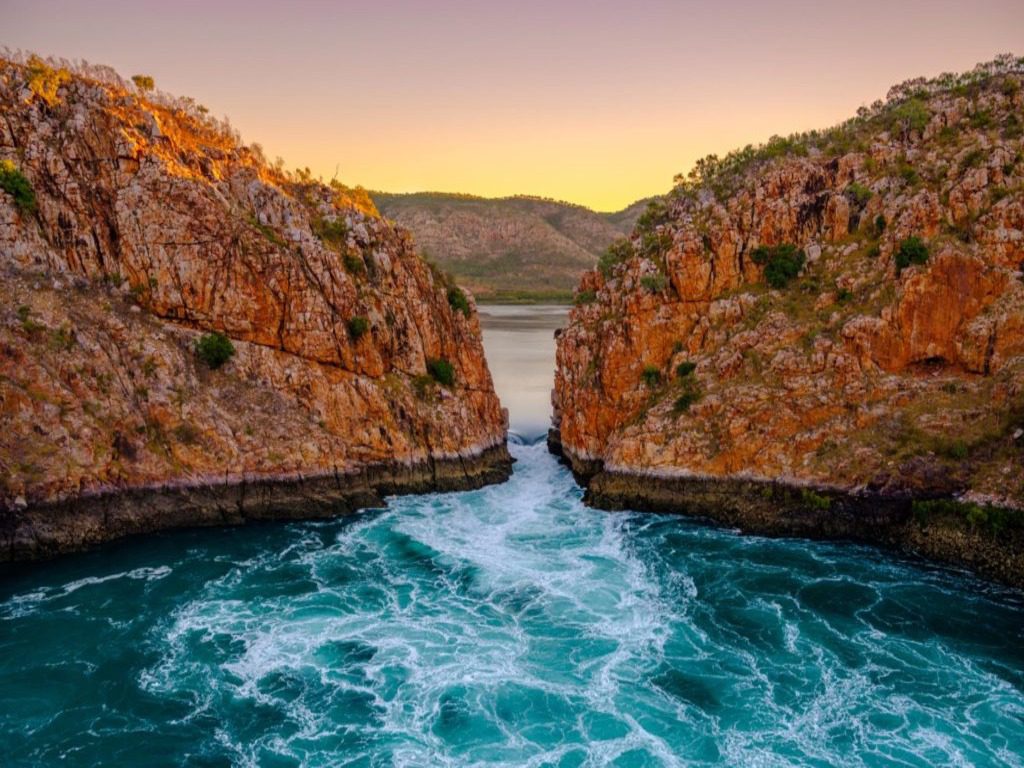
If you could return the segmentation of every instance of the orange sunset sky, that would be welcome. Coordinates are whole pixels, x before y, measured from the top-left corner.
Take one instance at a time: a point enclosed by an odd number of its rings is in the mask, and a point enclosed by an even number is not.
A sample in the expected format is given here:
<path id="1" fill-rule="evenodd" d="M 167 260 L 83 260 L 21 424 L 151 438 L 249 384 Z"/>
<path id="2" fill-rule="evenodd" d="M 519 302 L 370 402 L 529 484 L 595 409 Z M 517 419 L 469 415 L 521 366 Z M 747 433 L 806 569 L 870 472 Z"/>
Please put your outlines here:
<path id="1" fill-rule="evenodd" d="M 667 191 L 675 173 L 688 170 L 696 158 L 780 134 L 834 125 L 906 78 L 968 68 L 1003 51 L 1024 54 L 1024 2 L 1013 0 L 836 3 L 727 1 L 715 2 L 350 2 L 65 2 L 4 0 L 0 45 L 112 65 L 123 75 L 151 74 L 161 89 L 194 97 L 218 115 L 227 114 L 246 141 L 262 143 L 268 157 L 282 156 L 289 167 L 307 166 L 319 175 L 386 191 L 439 190 L 493 196 L 528 193 L 572 201 L 602 210 L 616 210 L 639 198 Z"/>

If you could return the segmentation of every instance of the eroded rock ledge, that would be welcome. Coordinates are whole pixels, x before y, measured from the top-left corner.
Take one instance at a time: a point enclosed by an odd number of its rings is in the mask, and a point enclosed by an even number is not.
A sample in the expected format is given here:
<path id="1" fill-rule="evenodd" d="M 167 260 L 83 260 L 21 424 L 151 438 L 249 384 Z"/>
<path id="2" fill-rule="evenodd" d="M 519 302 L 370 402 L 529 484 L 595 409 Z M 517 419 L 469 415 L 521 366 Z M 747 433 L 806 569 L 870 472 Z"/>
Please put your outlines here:
<path id="1" fill-rule="evenodd" d="M 915 514 L 916 496 L 864 489 L 856 491 L 834 487 L 800 485 L 779 480 L 705 476 L 665 476 L 604 469 L 599 461 L 576 458 L 561 446 L 555 429 L 548 438 L 549 449 L 571 468 L 578 482 L 585 487 L 584 503 L 602 510 L 633 510 L 677 514 L 704 519 L 754 535 L 848 541 L 875 545 L 958 568 L 965 568 L 981 576 L 1024 590 L 1024 537 L 1019 530 L 1008 530 L 995 537 L 985 526 L 968 526 L 958 512 Z"/>
<path id="2" fill-rule="evenodd" d="M 253 521 L 322 519 L 351 514 L 362 509 L 383 507 L 386 495 L 468 490 L 507 480 L 511 473 L 512 460 L 504 443 L 461 456 L 408 462 L 373 463 L 351 472 L 224 478 L 145 487 L 112 488 L 72 498 L 5 510 L 0 515 L 0 563 L 38 560 L 89 548 L 122 537 L 180 528 L 246 524 Z"/>

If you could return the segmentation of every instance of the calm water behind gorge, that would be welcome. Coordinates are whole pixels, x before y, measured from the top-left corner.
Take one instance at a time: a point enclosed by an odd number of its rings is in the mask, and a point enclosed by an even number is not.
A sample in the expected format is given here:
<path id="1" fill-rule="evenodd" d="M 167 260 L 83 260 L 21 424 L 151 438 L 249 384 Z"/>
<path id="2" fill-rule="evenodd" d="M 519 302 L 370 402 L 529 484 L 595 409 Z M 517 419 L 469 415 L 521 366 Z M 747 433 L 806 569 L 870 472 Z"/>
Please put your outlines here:
<path id="1" fill-rule="evenodd" d="M 0 581 L 0 766 L 618 766 L 1024 766 L 1024 607 L 1018 595 L 946 571 L 927 568 L 862 547 L 742 536 L 672 516 L 599 512 L 583 506 L 580 489 L 540 442 L 514 441 L 515 474 L 508 483 L 472 492 L 402 497 L 389 507 L 340 520 L 181 532 L 129 541 L 5 576 Z M 487 307 L 484 322 L 489 362 L 518 432 L 535 435 L 546 429 L 555 309 Z"/>
<path id="2" fill-rule="evenodd" d="M 528 439 L 545 434 L 550 425 L 551 393 L 555 363 L 554 331 L 565 323 L 568 306 L 524 306 L 484 305 L 479 310 L 488 362 L 497 393 L 510 415 L 510 428 L 515 434 Z"/>

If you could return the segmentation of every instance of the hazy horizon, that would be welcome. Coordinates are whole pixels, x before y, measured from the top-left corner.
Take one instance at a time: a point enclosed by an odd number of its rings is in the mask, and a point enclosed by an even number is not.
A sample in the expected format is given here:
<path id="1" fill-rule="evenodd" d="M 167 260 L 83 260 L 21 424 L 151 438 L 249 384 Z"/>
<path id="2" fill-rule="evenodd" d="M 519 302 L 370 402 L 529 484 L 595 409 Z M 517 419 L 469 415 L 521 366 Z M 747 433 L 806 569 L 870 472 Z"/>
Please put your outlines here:
<path id="1" fill-rule="evenodd" d="M 1024 4 L 991 0 L 967 7 L 957 3 L 863 3 L 854 17 L 846 10 L 793 2 L 771 8 L 746 0 L 722 4 L 638 2 L 625 14 L 612 3 L 562 3 L 555 9 L 538 2 L 488 4 L 384 2 L 369 6 L 345 3 L 327 8 L 311 2 L 282 8 L 270 3 L 172 4 L 110 2 L 89 4 L 7 1 L 2 45 L 113 66 L 123 75 L 152 74 L 161 90 L 192 97 L 233 122 L 247 142 L 260 142 L 269 158 L 282 157 L 289 168 L 308 167 L 317 175 L 388 193 L 443 192 L 489 197 L 540 196 L 611 212 L 670 188 L 674 174 L 687 171 L 697 158 L 785 134 L 837 124 L 906 78 L 965 70 L 1006 50 L 1019 54 Z"/>

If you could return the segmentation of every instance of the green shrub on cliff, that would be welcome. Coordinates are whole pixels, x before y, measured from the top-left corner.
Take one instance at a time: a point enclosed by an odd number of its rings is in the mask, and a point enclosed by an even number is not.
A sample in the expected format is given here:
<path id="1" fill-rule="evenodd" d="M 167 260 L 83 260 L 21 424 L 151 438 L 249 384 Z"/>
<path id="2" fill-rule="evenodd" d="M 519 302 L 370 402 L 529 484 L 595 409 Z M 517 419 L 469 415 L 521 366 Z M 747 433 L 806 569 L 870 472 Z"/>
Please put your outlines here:
<path id="1" fill-rule="evenodd" d="M 642 371 L 642 378 L 645 384 L 649 387 L 656 387 L 661 381 L 661 373 L 658 367 L 653 365 L 646 365 Z"/>
<path id="2" fill-rule="evenodd" d="M 692 405 L 698 402 L 703 397 L 703 392 L 699 382 L 694 376 L 688 375 L 681 380 L 681 385 L 680 392 L 673 404 L 673 414 L 679 415 L 689 410 Z"/>
<path id="3" fill-rule="evenodd" d="M 816 511 L 828 511 L 831 507 L 832 502 L 830 498 L 820 494 L 809 488 L 805 488 L 801 490 L 801 500 L 804 505 Z"/>
<path id="4" fill-rule="evenodd" d="M 329 219 L 318 218 L 311 222 L 311 228 L 314 234 L 325 243 L 337 247 L 344 245 L 347 241 L 348 233 L 348 228 L 346 222 L 342 219 Z"/>
<path id="5" fill-rule="evenodd" d="M 370 325 L 369 320 L 365 317 L 361 316 L 354 316 L 347 321 L 347 326 L 350 337 L 355 341 L 357 341 L 370 330 Z"/>
<path id="6" fill-rule="evenodd" d="M 927 246 L 922 239 L 916 236 L 910 236 L 902 241 L 898 247 L 895 256 L 895 265 L 899 274 L 902 270 L 912 265 L 921 265 L 927 263 L 929 256 L 929 251 Z"/>
<path id="7" fill-rule="evenodd" d="M 751 251 L 751 258 L 755 263 L 764 267 L 764 276 L 766 281 L 772 288 L 781 289 L 786 287 L 791 280 L 798 276 L 803 267 L 806 260 L 804 252 L 791 243 L 783 243 L 775 246 L 759 246 Z"/>
<path id="8" fill-rule="evenodd" d="M 692 375 L 696 369 L 696 363 L 687 361 L 679 364 L 676 368 L 676 374 L 679 379 L 684 379 Z"/>
<path id="9" fill-rule="evenodd" d="M 22 305 L 17 308 L 17 314 L 22 328 L 28 335 L 33 336 L 43 330 L 44 326 L 40 323 L 34 320 L 31 316 L 31 308 L 27 305 Z"/>
<path id="10" fill-rule="evenodd" d="M 468 299 L 463 291 L 457 286 L 453 286 L 448 289 L 447 296 L 448 302 L 453 310 L 461 312 L 466 318 L 470 317 L 471 311 Z"/>
<path id="11" fill-rule="evenodd" d="M 908 186 L 916 186 L 921 180 L 920 175 L 915 167 L 906 160 L 902 160 L 897 165 L 896 169 L 898 174 Z"/>
<path id="12" fill-rule="evenodd" d="M 905 133 L 912 131 L 922 131 L 927 125 L 931 116 L 929 109 L 923 101 L 912 97 L 892 110 L 892 116 L 903 129 Z"/>
<path id="13" fill-rule="evenodd" d="M 978 130 L 983 130 L 992 127 L 994 121 L 991 112 L 986 109 L 979 109 L 971 116 L 969 122 L 972 128 Z"/>
<path id="14" fill-rule="evenodd" d="M 644 211 L 638 218 L 636 222 L 636 230 L 643 232 L 654 231 L 657 227 L 668 223 L 670 218 L 668 207 L 664 201 L 659 199 L 649 201 Z"/>
<path id="15" fill-rule="evenodd" d="M 365 262 L 361 256 L 350 253 L 346 253 L 343 258 L 343 263 L 346 271 L 353 275 L 361 275 L 365 274 L 366 270 Z"/>
<path id="16" fill-rule="evenodd" d="M 3 160 L 0 164 L 0 188 L 12 196 L 16 206 L 22 213 L 33 213 L 36 208 L 36 198 L 31 185 L 28 180 L 11 161 Z"/>
<path id="17" fill-rule="evenodd" d="M 585 305 L 593 303 L 596 299 L 596 292 L 590 289 L 586 289 L 578 292 L 573 299 L 573 303 L 577 306 Z"/>
<path id="18" fill-rule="evenodd" d="M 439 383 L 446 386 L 451 386 L 454 384 L 455 374 L 452 364 L 447 360 L 443 358 L 434 358 L 427 361 L 426 365 L 427 371 L 434 380 Z"/>
<path id="19" fill-rule="evenodd" d="M 652 293 L 660 293 L 667 287 L 667 278 L 661 274 L 655 275 L 646 275 L 641 278 L 641 286 L 646 290 Z"/>
<path id="20" fill-rule="evenodd" d="M 214 332 L 203 335 L 196 343 L 195 350 L 198 357 L 212 369 L 217 369 L 229 360 L 236 352 L 230 339 L 222 333 Z"/>
<path id="21" fill-rule="evenodd" d="M 633 254 L 633 248 L 631 242 L 626 239 L 620 239 L 611 244 L 598 259 L 598 269 L 605 278 L 609 279 L 615 266 L 629 259 Z"/>
<path id="22" fill-rule="evenodd" d="M 860 208 L 863 208 L 873 195 L 872 190 L 862 184 L 853 181 L 845 190 L 845 195 L 849 201 L 853 203 Z"/>

